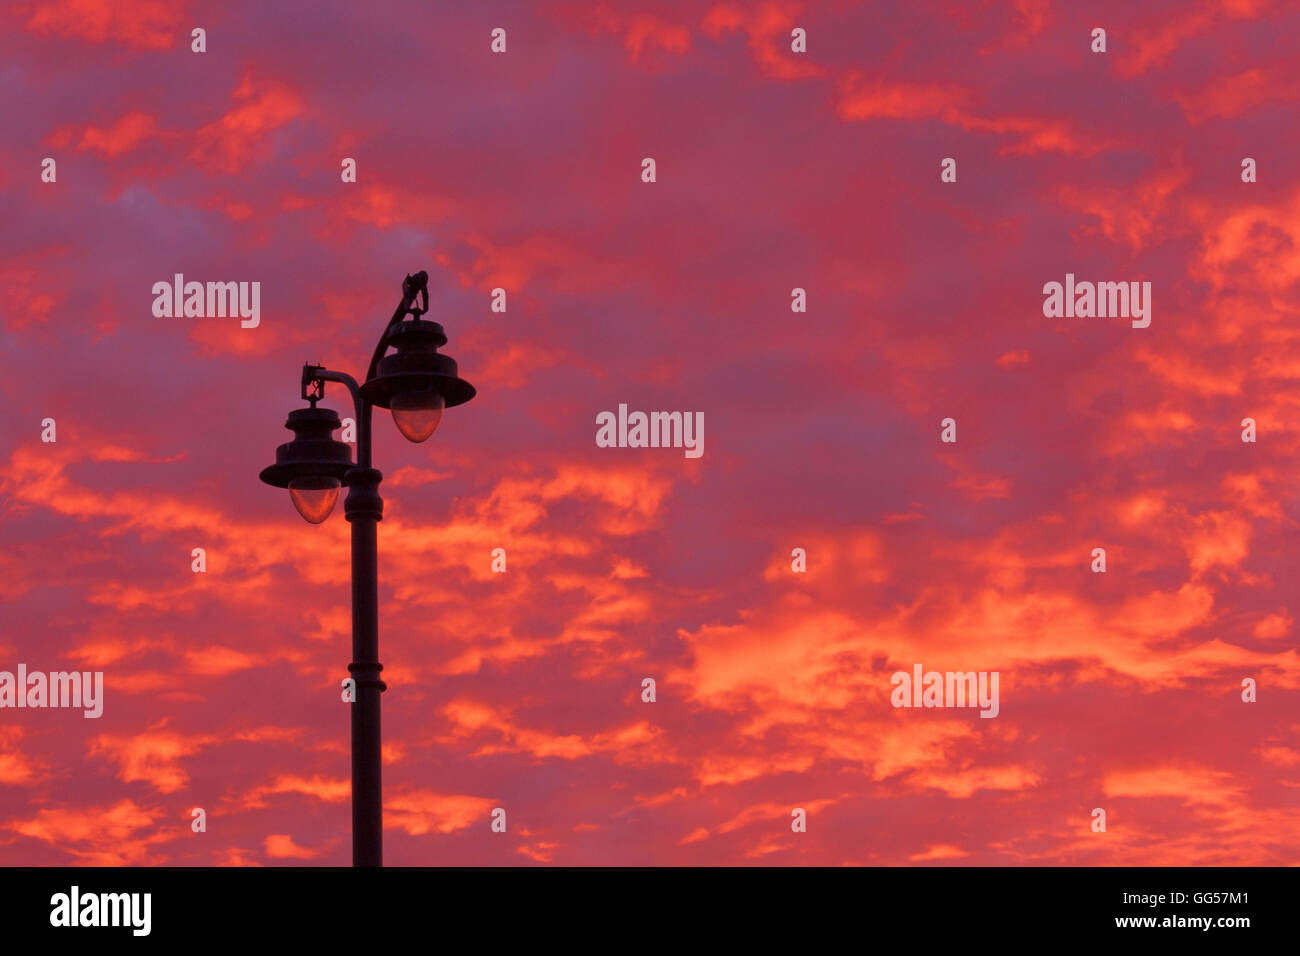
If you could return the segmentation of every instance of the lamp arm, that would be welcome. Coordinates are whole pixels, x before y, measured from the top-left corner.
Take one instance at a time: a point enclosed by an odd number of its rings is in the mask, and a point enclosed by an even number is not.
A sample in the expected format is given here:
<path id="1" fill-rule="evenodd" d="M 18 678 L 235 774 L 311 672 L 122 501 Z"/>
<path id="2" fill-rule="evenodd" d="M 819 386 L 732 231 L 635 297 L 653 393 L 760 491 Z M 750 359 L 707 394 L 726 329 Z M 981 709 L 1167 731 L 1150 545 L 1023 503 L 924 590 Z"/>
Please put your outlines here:
<path id="1" fill-rule="evenodd" d="M 381 336 L 367 370 L 365 382 L 374 377 L 378 363 L 387 351 L 390 332 L 409 314 L 417 316 L 424 314 L 428 309 L 427 272 L 421 271 L 413 275 L 408 274 L 403 281 L 403 297 Z M 421 299 L 422 307 L 412 308 L 417 296 Z"/>
<path id="2" fill-rule="evenodd" d="M 322 366 L 307 364 L 303 366 L 302 379 L 304 397 L 311 398 L 307 391 L 309 385 L 313 383 L 321 383 L 319 391 L 323 392 L 323 382 L 333 382 L 345 385 L 351 394 L 357 425 L 357 467 L 368 469 L 372 467 L 371 460 L 371 431 L 372 405 L 361 396 L 360 388 L 355 378 L 345 372 L 329 370 Z"/>
<path id="3" fill-rule="evenodd" d="M 302 397 L 311 401 L 313 406 L 323 393 L 323 383 L 327 381 L 345 384 L 351 393 L 357 424 L 357 467 L 371 469 L 371 438 L 372 404 L 361 396 L 359 384 L 353 377 L 343 372 L 329 370 L 319 365 L 305 364 L 302 373 Z M 417 317 L 428 311 L 427 272 L 421 271 L 414 274 L 408 274 L 403 281 L 403 297 L 381 336 L 368 367 L 365 382 L 373 378 L 378 364 L 387 350 L 391 331 L 409 314 Z M 318 386 L 309 393 L 311 385 Z M 419 298 L 420 306 L 413 305 Z"/>

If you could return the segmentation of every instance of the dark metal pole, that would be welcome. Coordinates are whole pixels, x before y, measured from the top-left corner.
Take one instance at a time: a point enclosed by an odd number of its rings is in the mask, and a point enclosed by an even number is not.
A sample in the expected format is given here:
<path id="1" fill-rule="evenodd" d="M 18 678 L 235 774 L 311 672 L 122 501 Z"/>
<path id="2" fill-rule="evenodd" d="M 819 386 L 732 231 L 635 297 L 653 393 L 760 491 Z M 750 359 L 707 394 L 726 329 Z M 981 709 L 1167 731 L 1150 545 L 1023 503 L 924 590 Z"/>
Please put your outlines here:
<path id="1" fill-rule="evenodd" d="M 382 518 L 383 501 L 377 490 L 383 475 L 372 467 L 371 444 L 372 404 L 362 396 L 357 381 L 348 374 L 308 365 L 304 370 L 304 385 L 311 379 L 342 383 L 350 389 L 357 421 L 357 466 L 346 473 L 345 479 L 349 489 L 345 502 L 345 516 L 351 525 L 352 569 L 353 660 L 348 668 L 355 682 L 356 698 L 351 708 L 352 763 L 353 866 L 382 866 L 381 694 L 387 687 L 380 677 L 382 666 L 378 658 L 378 603 L 377 524 Z M 408 313 L 418 315 L 427 309 L 427 274 L 421 271 L 403 281 L 403 299 L 376 347 L 366 378 L 369 382 L 387 347 L 389 331 Z M 422 308 L 411 309 L 417 296 L 421 296 Z"/>
<path id="2" fill-rule="evenodd" d="M 381 701 L 380 694 L 386 688 L 379 675 L 383 668 L 378 659 L 377 524 L 382 516 L 382 502 L 377 489 L 382 477 L 376 469 L 357 467 L 348 472 L 349 492 L 345 502 L 346 519 L 351 523 L 353 617 L 353 660 L 348 667 L 356 683 L 356 700 L 351 706 L 353 847 L 353 866 L 382 866 Z"/>
<path id="3" fill-rule="evenodd" d="M 348 668 L 356 684 L 356 700 L 351 706 L 353 866 L 382 866 L 381 693 L 386 689 L 378 656 L 378 615 L 377 524 L 382 518 L 383 502 L 377 490 L 383 475 L 371 466 L 371 403 L 361 397 L 356 381 L 346 373 L 317 369 L 317 378 L 346 384 L 352 394 L 357 421 L 357 465 L 345 474 L 349 490 L 345 502 L 345 515 L 351 526 L 353 641 L 353 659 Z"/>

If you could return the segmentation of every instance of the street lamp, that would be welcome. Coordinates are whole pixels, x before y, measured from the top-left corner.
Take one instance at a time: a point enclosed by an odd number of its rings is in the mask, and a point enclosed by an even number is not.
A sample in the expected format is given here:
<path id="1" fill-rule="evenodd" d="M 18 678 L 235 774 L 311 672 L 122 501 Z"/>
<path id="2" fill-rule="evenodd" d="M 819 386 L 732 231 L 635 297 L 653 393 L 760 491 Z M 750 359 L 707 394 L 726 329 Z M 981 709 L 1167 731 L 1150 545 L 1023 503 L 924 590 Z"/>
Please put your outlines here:
<path id="1" fill-rule="evenodd" d="M 437 350 L 448 342 L 440 324 L 420 318 L 428 310 L 427 273 L 419 272 L 404 279 L 402 300 L 378 342 L 362 386 L 349 374 L 306 363 L 302 369 L 301 394 L 311 407 L 291 410 L 286 425 L 296 437 L 276 449 L 276 462 L 259 473 L 263 483 L 288 489 L 294 506 L 305 520 L 318 525 L 333 511 L 341 487 L 348 487 L 344 513 L 351 525 L 352 563 L 353 659 L 348 668 L 355 681 L 356 697 L 351 707 L 353 845 L 353 866 L 382 866 L 382 832 L 380 694 L 385 688 L 378 659 L 377 544 L 376 525 L 382 518 L 382 500 L 377 490 L 383 476 L 371 463 L 371 408 L 390 408 L 399 431 L 413 443 L 427 440 L 438 426 L 444 409 L 465 403 L 476 395 L 473 386 L 459 377 L 456 361 Z M 357 461 L 353 465 L 350 446 L 331 437 L 341 424 L 335 411 L 316 407 L 327 381 L 342 384 L 351 392 L 357 426 Z"/>
<path id="2" fill-rule="evenodd" d="M 332 439 L 332 432 L 342 426 L 334 410 L 315 407 L 319 396 L 307 395 L 312 407 L 290 411 L 285 427 L 294 432 L 295 440 L 277 447 L 276 463 L 261 471 L 261 480 L 274 486 L 288 488 L 292 502 L 304 519 L 314 524 L 322 523 L 333 510 L 342 483 L 353 466 L 350 446 Z"/>

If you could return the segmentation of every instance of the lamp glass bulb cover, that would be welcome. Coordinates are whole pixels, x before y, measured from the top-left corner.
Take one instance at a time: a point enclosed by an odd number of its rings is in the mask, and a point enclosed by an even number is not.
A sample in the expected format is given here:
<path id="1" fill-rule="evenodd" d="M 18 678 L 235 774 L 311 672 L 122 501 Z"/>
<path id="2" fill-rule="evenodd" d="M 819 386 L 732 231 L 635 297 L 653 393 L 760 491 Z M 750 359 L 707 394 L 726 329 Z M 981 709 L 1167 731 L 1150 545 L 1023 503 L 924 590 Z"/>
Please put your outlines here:
<path id="1" fill-rule="evenodd" d="M 291 499 L 296 509 L 305 520 L 313 524 L 320 524 L 328 518 L 338 500 L 341 483 L 339 479 L 331 476 L 310 475 L 293 478 L 289 483 L 288 487 Z"/>
<path id="2" fill-rule="evenodd" d="M 418 443 L 427 440 L 434 432 L 440 423 L 445 405 L 445 399 L 440 393 L 424 390 L 401 393 L 392 398 L 390 408 L 395 424 L 403 436 L 412 442 Z"/>

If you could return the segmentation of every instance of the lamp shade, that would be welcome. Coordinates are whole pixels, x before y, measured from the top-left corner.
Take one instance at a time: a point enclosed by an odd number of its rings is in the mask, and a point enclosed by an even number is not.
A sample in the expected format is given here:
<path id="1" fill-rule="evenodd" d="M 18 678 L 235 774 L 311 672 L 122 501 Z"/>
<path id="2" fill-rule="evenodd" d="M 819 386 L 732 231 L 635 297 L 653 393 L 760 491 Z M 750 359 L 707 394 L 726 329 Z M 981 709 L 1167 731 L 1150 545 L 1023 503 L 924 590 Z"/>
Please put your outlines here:
<path id="1" fill-rule="evenodd" d="M 451 357 L 437 352 L 447 341 L 442 326 L 438 322 L 417 319 L 401 322 L 389 334 L 389 344 L 396 350 L 377 362 L 374 376 L 361 387 L 361 395 L 375 406 L 391 409 L 400 431 L 411 441 L 422 441 L 430 435 L 440 419 L 442 410 L 468 402 L 476 393 L 474 387 L 458 376 L 457 363 Z"/>
<path id="2" fill-rule="evenodd" d="M 285 426 L 295 433 L 294 440 L 276 447 L 276 463 L 262 470 L 259 477 L 264 483 L 302 493 L 294 497 L 297 506 L 299 496 L 313 513 L 318 513 L 323 505 L 323 496 L 312 492 L 327 492 L 332 486 L 337 497 L 337 488 L 346 483 L 344 475 L 353 467 L 351 446 L 333 439 L 332 432 L 342 427 L 337 413 L 330 409 L 311 407 L 290 411 Z M 317 523 L 304 512 L 304 518 Z M 318 520 L 324 520 L 327 511 Z"/>

